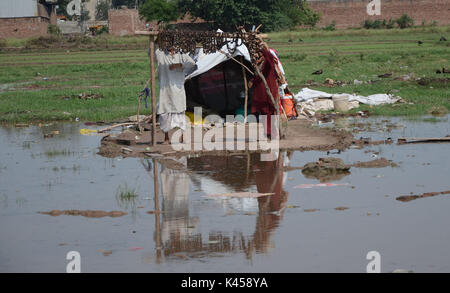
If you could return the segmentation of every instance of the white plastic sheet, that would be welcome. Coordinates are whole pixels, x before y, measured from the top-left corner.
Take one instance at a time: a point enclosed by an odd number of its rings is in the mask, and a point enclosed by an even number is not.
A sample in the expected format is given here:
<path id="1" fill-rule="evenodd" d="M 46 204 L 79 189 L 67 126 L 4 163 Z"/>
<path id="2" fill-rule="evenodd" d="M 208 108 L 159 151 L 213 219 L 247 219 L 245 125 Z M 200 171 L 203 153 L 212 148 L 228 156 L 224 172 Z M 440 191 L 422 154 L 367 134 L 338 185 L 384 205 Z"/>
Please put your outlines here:
<path id="1" fill-rule="evenodd" d="M 374 105 L 393 104 L 399 101 L 401 99 L 392 95 L 386 94 L 378 94 L 367 96 L 368 97 L 349 94 L 332 94 L 320 91 L 312 90 L 308 88 L 303 88 L 295 97 L 298 102 L 305 102 L 310 101 L 315 99 L 324 98 L 332 99 L 334 97 L 346 95 L 348 96 L 348 101 L 357 101 L 363 104 Z"/>
<path id="2" fill-rule="evenodd" d="M 222 52 L 219 51 L 215 53 L 209 54 L 204 54 L 202 49 L 200 49 L 197 55 L 194 59 L 196 61 L 197 69 L 192 73 L 187 76 L 186 79 L 187 80 L 200 75 L 208 71 L 221 63 L 230 60 L 232 56 L 234 58 L 238 56 L 243 56 L 245 60 L 251 62 L 250 55 L 247 47 L 243 43 L 234 50 L 237 44 L 231 42 L 227 45 L 223 46 L 221 49 Z M 228 47 L 235 53 L 230 54 Z"/>

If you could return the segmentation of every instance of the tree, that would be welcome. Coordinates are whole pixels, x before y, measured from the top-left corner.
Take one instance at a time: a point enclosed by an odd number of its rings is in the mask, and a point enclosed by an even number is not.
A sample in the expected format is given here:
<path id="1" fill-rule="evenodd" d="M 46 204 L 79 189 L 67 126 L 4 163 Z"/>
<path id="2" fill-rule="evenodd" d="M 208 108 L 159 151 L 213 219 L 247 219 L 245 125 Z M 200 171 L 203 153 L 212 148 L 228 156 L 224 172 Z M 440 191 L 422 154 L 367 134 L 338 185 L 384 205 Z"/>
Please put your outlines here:
<path id="1" fill-rule="evenodd" d="M 63 15 L 67 17 L 67 18 L 71 18 L 67 13 L 67 6 L 71 0 L 58 0 L 57 4 L 58 6 L 58 8 L 56 10 L 57 15 Z"/>
<path id="2" fill-rule="evenodd" d="M 236 26 L 244 25 L 248 28 L 254 25 L 263 24 L 263 30 L 268 31 L 279 30 L 293 27 L 297 25 L 309 25 L 313 26 L 319 21 L 320 17 L 317 13 L 310 8 L 306 0 L 178 0 L 178 5 L 182 13 L 188 13 L 192 16 L 201 18 L 225 30 L 235 30 Z"/>
<path id="3" fill-rule="evenodd" d="M 103 21 L 108 20 L 108 16 L 109 4 L 107 0 L 99 0 L 96 7 L 96 12 L 95 19 L 97 20 L 101 20 Z"/>
<path id="4" fill-rule="evenodd" d="M 112 0 L 111 6 L 114 8 L 121 8 L 121 6 L 126 6 L 129 8 L 138 8 L 146 1 L 144 0 Z"/>
<path id="5" fill-rule="evenodd" d="M 305 25 L 314 27 L 321 19 L 321 15 L 310 8 L 306 0 L 284 0 L 282 4 L 286 15 L 291 19 L 294 25 Z"/>
<path id="6" fill-rule="evenodd" d="M 90 1 L 91 0 L 85 0 L 81 2 L 81 15 L 79 16 L 78 17 L 79 22 L 82 23 L 91 19 L 89 12 L 86 8 L 86 3 Z"/>
<path id="7" fill-rule="evenodd" d="M 141 7 L 140 5 L 139 11 L 140 15 L 144 17 L 148 21 L 166 22 L 166 23 L 177 20 L 180 15 L 176 1 L 156 0 L 147 0 Z"/>

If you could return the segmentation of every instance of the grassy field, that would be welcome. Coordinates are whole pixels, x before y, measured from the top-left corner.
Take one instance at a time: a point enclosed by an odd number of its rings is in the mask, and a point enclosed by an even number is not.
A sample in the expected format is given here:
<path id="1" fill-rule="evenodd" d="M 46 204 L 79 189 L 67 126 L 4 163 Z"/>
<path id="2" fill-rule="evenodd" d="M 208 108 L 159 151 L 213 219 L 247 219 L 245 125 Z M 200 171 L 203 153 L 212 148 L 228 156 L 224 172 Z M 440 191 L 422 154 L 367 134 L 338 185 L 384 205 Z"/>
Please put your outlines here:
<path id="1" fill-rule="evenodd" d="M 450 42 L 440 42 L 441 35 L 450 40 L 450 27 L 428 27 L 424 28 L 381 30 L 296 31 L 270 34 L 270 45 L 278 50 L 292 90 L 296 92 L 305 86 L 334 93 L 345 92 L 366 95 L 381 93 L 394 93 L 412 104 L 376 107 L 369 109 L 374 115 L 415 115 L 428 114 L 434 107 L 450 110 L 450 75 L 436 75 L 436 69 L 450 68 Z M 78 118 L 84 121 L 112 121 L 136 114 L 138 96 L 149 76 L 147 37 L 102 37 L 70 47 L 43 48 L 27 40 L 7 40 L 5 49 L 0 52 L 0 121 L 11 122 L 63 120 L 68 121 Z M 348 83 L 345 87 L 327 87 L 323 84 L 326 78 Z M 95 99 L 78 99 L 79 94 L 97 94 Z M 408 81 L 396 81 L 394 77 L 408 75 L 413 78 Z M 394 78 L 380 79 L 376 76 L 386 73 L 392 73 Z M 355 85 L 354 80 L 376 82 Z M 317 76 L 310 73 L 320 69 L 325 72 Z M 418 83 L 414 78 L 427 78 L 426 82 Z M 144 114 L 150 113 L 151 109 L 145 109 Z M 418 45 L 417 40 L 422 40 L 423 45 Z"/>

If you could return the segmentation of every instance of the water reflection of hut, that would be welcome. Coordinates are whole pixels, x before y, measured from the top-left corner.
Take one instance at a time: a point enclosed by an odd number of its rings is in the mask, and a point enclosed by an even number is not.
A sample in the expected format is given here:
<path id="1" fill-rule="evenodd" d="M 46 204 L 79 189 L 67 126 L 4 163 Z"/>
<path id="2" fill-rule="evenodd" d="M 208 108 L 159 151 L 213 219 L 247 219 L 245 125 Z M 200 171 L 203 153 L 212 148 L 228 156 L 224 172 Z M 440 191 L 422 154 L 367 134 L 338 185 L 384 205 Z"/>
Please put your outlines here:
<path id="1" fill-rule="evenodd" d="M 162 163 L 160 176 L 161 180 L 162 206 L 162 241 L 166 242 L 173 237 L 181 241 L 185 240 L 192 232 L 199 221 L 198 218 L 191 218 L 189 214 L 189 199 L 190 181 L 189 176 L 186 171 L 179 168 L 175 169 L 172 169 Z M 186 157 L 181 159 L 177 160 L 178 165 L 187 166 L 187 161 Z"/>
<path id="2" fill-rule="evenodd" d="M 249 155 L 217 156 L 204 156 L 197 158 L 192 158 L 188 159 L 188 169 L 194 172 L 193 177 L 209 178 L 224 185 L 237 192 L 248 190 L 250 188 L 255 185 L 255 180 L 253 172 L 250 168 L 251 162 L 257 159 L 257 154 Z M 193 181 L 197 188 L 201 189 L 201 180 Z M 247 166 L 248 164 L 249 168 L 242 168 L 242 166 Z"/>
<path id="3" fill-rule="evenodd" d="M 271 161 L 258 161 L 253 165 L 258 192 L 263 193 L 273 193 L 273 195 L 269 197 L 264 197 L 258 198 L 258 203 L 259 213 L 257 219 L 256 227 L 252 242 L 247 253 L 251 254 L 254 250 L 259 253 L 266 252 L 270 245 L 270 238 L 282 219 L 284 209 L 285 209 L 288 198 L 288 193 L 283 188 L 285 176 L 283 169 L 284 165 L 284 156 L 279 156 L 278 159 Z"/>
<path id="4" fill-rule="evenodd" d="M 162 225 L 157 224 L 159 231 L 155 231 L 160 242 L 157 246 L 161 248 L 162 253 L 166 258 L 177 257 L 185 257 L 198 258 L 210 256 L 219 256 L 229 253 L 244 253 L 248 259 L 252 259 L 254 253 L 266 253 L 270 245 L 270 240 L 273 233 L 278 226 L 282 218 L 282 214 L 288 198 L 288 193 L 283 190 L 284 175 L 283 170 L 284 156 L 279 156 L 275 161 L 260 161 L 260 155 L 254 154 L 250 156 L 216 157 L 204 157 L 193 160 L 181 161 L 189 171 L 217 170 L 213 172 L 201 172 L 202 176 L 206 176 L 233 188 L 243 188 L 246 184 L 249 188 L 255 185 L 259 193 L 273 193 L 274 195 L 257 199 L 259 212 L 258 211 L 255 232 L 251 235 L 246 235 L 238 231 L 228 233 L 217 231 L 209 232 L 206 240 L 203 234 L 195 230 L 200 219 L 191 217 L 189 213 L 189 176 L 186 171 L 179 168 L 173 169 L 162 161 L 161 176 L 163 202 L 162 207 Z M 250 168 L 244 168 L 244 183 L 238 183 L 235 178 L 229 177 L 222 172 L 231 166 L 235 166 L 234 173 L 242 169 L 242 163 L 246 167 L 249 162 Z M 221 174 L 219 177 L 215 173 Z"/>

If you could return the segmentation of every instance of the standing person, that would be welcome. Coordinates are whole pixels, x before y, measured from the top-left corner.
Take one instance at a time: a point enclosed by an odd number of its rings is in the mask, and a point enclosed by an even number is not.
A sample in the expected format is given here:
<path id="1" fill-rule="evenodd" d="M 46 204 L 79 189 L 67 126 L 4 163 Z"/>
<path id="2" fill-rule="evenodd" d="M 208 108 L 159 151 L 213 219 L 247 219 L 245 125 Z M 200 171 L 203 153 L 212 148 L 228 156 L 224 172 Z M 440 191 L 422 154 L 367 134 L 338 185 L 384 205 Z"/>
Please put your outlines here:
<path id="1" fill-rule="evenodd" d="M 278 138 L 278 127 L 272 131 L 272 127 L 271 116 L 275 114 L 276 111 L 271 99 L 267 93 L 264 83 L 260 77 L 256 76 L 249 81 L 249 88 L 254 87 L 251 111 L 256 114 L 267 115 L 267 120 L 265 123 L 266 133 L 269 139 L 273 139 Z M 271 93 L 276 103 L 279 103 L 280 94 L 279 91 L 278 76 L 275 65 L 275 57 L 270 52 L 267 46 L 262 50 L 262 56 L 257 66 L 262 62 L 261 71 L 266 80 Z"/>
<path id="2" fill-rule="evenodd" d="M 185 73 L 193 70 L 196 66 L 194 61 L 188 54 L 177 53 L 172 49 L 167 49 L 161 50 L 159 47 L 155 52 L 155 56 L 158 64 L 159 96 L 159 101 L 157 107 L 157 113 L 160 118 L 160 129 L 164 132 L 165 136 L 163 144 L 167 145 L 170 144 L 169 137 L 169 131 L 175 128 L 180 128 L 184 132 L 186 129 L 186 119 L 185 115 L 186 107 L 186 95 L 184 87 L 185 79 Z M 184 134 L 183 132 L 182 140 L 184 140 Z"/>

